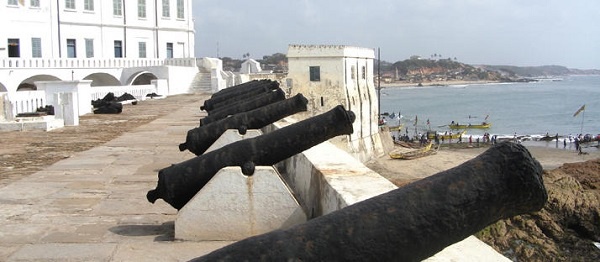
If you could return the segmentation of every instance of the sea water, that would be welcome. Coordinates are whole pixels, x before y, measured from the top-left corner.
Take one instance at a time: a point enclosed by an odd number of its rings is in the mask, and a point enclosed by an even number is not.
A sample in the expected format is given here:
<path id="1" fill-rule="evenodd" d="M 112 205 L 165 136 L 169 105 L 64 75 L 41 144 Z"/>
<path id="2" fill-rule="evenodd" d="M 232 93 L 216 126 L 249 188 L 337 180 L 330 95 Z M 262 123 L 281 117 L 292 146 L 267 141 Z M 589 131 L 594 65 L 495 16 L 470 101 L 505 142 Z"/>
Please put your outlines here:
<path id="1" fill-rule="evenodd" d="M 441 132 L 452 131 L 447 127 L 452 121 L 462 124 L 480 124 L 485 121 L 493 125 L 488 129 L 468 129 L 465 136 L 479 137 L 485 133 L 502 137 L 525 137 L 537 138 L 547 135 L 565 137 L 570 135 L 587 134 L 595 135 L 600 134 L 600 76 L 570 76 L 558 79 L 548 79 L 526 83 L 504 83 L 422 87 L 387 87 L 381 89 L 381 112 L 396 115 L 400 114 L 402 118 L 386 119 L 392 125 L 400 121 L 403 125 L 403 131 L 412 135 L 430 130 Z M 574 115 L 584 104 L 586 109 L 575 116 Z"/>

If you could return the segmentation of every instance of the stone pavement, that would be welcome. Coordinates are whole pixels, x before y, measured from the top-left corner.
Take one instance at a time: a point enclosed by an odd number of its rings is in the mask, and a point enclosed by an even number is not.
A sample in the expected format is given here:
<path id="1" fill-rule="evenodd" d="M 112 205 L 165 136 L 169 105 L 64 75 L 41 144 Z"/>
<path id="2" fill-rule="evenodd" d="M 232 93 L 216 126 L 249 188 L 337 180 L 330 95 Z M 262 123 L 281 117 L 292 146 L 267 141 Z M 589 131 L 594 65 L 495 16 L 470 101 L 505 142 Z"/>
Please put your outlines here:
<path id="1" fill-rule="evenodd" d="M 11 183 L 0 190 L 0 261 L 184 261 L 194 258 L 231 243 L 222 241 L 208 242 L 186 242 L 174 240 L 174 226 L 177 210 L 160 200 L 153 205 L 146 200 L 146 192 L 156 186 L 158 170 L 194 157 L 192 153 L 178 151 L 178 144 L 184 141 L 188 130 L 197 126 L 204 113 L 200 112 L 198 103 L 182 104 L 180 109 L 145 125 L 139 127 L 103 145 L 75 154 L 23 179 Z"/>

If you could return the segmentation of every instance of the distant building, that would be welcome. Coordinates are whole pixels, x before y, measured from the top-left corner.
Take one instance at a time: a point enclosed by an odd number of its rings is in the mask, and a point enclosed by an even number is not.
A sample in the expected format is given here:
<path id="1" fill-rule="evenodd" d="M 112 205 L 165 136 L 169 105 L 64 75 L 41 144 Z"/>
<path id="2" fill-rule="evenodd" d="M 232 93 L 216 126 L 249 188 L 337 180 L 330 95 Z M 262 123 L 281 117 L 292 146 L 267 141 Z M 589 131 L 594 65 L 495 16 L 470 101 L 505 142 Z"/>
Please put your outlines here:
<path id="1" fill-rule="evenodd" d="M 345 147 L 359 159 L 364 160 L 383 153 L 378 125 L 378 100 L 374 84 L 373 62 L 375 57 L 374 49 L 336 45 L 289 45 L 287 54 L 289 67 L 287 85 L 290 96 L 301 92 L 309 101 L 308 112 L 298 115 L 306 118 L 326 112 L 338 105 L 342 105 L 356 114 L 356 120 L 354 124 L 354 133 L 348 137 L 337 141 L 336 145 Z"/>
<path id="2" fill-rule="evenodd" d="M 241 64 L 240 73 L 243 74 L 251 74 L 262 73 L 263 70 L 262 69 L 260 63 L 253 59 L 248 59 Z"/>

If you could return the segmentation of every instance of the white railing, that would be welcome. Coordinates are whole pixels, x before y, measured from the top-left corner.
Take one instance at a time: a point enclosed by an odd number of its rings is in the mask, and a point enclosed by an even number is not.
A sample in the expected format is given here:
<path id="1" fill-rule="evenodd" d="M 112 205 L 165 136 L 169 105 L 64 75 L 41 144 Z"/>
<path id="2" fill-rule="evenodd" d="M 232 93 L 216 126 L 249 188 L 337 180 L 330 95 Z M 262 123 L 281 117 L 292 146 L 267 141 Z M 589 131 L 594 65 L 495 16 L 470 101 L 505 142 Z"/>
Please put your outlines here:
<path id="1" fill-rule="evenodd" d="M 128 93 L 135 97 L 136 99 L 141 101 L 146 99 L 146 95 L 153 93 L 158 93 L 155 85 L 134 85 L 130 86 L 106 86 L 92 87 L 91 92 L 91 99 L 95 100 L 104 98 L 110 91 L 117 97 L 118 97 L 126 93 Z"/>
<path id="2" fill-rule="evenodd" d="M 174 66 L 189 67 L 193 67 L 197 66 L 197 59 L 195 58 L 170 58 L 172 59 L 167 59 L 164 61 L 164 65 L 169 66 Z"/>
<path id="3" fill-rule="evenodd" d="M 51 58 L 2 58 L 0 61 L 0 68 L 15 69 L 20 68 L 24 69 L 33 68 L 120 68 L 141 67 L 162 66 L 166 65 L 175 66 L 196 67 L 196 58 L 185 58 L 163 59 L 142 59 L 112 58 L 105 59 L 87 58 L 83 59 L 77 58 L 61 58 L 57 59 Z"/>
<path id="4" fill-rule="evenodd" d="M 10 94 L 9 97 L 10 101 L 10 105 L 12 109 L 12 116 L 16 116 L 16 115 L 21 113 L 36 112 L 38 108 L 46 106 L 46 96 L 44 91 L 20 91 Z"/>

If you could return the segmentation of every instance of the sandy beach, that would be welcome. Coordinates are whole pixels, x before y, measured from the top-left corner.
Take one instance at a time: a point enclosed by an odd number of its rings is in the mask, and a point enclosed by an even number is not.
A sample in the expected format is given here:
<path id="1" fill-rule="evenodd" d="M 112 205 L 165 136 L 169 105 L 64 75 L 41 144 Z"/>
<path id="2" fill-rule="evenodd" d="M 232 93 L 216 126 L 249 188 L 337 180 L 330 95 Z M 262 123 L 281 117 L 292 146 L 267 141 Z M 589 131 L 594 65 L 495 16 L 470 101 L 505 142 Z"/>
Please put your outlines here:
<path id="1" fill-rule="evenodd" d="M 487 150 L 488 146 L 476 147 L 463 147 L 457 148 L 452 148 L 442 147 L 436 154 L 411 160 L 407 160 L 391 159 L 387 154 L 369 162 L 367 166 L 380 174 L 399 186 L 437 173 L 457 166 L 477 156 Z M 566 163 L 582 162 L 594 159 L 600 158 L 600 150 L 595 147 L 586 148 L 583 152 L 588 153 L 580 155 L 573 150 L 559 148 L 559 149 L 524 144 L 532 155 L 542 166 L 546 170 L 552 170 Z"/>

